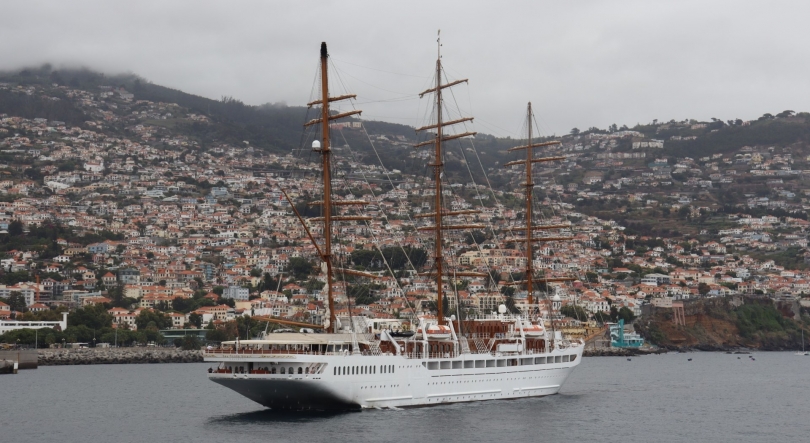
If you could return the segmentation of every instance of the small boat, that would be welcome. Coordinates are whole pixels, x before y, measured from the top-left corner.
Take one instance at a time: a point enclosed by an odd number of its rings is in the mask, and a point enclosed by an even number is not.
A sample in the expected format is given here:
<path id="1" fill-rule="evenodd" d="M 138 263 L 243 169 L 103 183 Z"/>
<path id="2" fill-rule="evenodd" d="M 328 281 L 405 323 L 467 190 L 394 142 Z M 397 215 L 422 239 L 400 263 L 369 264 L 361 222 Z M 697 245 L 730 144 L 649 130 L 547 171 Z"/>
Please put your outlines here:
<path id="1" fill-rule="evenodd" d="M 801 355 L 806 356 L 810 355 L 810 351 L 806 351 L 805 349 L 804 336 L 804 331 L 802 328 L 802 350 L 795 353 L 797 354 L 794 355 Z"/>
<path id="2" fill-rule="evenodd" d="M 441 325 L 431 324 L 426 328 L 426 334 L 428 338 L 437 339 L 450 339 L 452 336 L 451 332 L 450 327 L 445 325 Z M 424 329 L 420 328 L 416 331 L 418 335 L 422 335 Z"/>
<path id="3" fill-rule="evenodd" d="M 544 327 L 542 325 L 534 324 L 522 325 L 524 335 L 527 337 L 544 337 L 546 332 Z"/>
<path id="4" fill-rule="evenodd" d="M 389 335 L 393 337 L 410 337 L 414 335 L 414 331 L 392 331 L 394 332 L 389 332 Z"/>

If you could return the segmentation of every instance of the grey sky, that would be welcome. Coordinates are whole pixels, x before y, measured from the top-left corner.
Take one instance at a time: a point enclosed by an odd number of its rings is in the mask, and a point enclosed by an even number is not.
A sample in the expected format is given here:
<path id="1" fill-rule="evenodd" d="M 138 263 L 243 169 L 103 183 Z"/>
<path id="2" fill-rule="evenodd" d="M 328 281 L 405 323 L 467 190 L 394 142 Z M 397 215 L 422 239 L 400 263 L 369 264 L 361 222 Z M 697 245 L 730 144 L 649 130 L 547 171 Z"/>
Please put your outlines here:
<path id="1" fill-rule="evenodd" d="M 155 83 L 213 98 L 229 95 L 251 104 L 283 101 L 291 105 L 305 104 L 312 88 L 320 42 L 326 40 L 347 91 L 357 94 L 366 118 L 416 125 L 422 106 L 413 96 L 427 86 L 434 65 L 436 30 L 442 28 L 443 61 L 451 78 L 469 78 L 471 84 L 454 89 L 461 108 L 476 118 L 474 130 L 501 135 L 518 135 L 527 101 L 532 101 L 543 133 L 567 133 L 570 129 L 686 118 L 754 119 L 766 112 L 810 110 L 810 26 L 810 2 L 683 1 L 559 2 L 399 1 L 218 2 L 194 1 L 24 1 L 2 1 L 0 16 L 0 70 L 50 62 L 54 65 L 81 65 L 111 73 L 131 71 Z"/>

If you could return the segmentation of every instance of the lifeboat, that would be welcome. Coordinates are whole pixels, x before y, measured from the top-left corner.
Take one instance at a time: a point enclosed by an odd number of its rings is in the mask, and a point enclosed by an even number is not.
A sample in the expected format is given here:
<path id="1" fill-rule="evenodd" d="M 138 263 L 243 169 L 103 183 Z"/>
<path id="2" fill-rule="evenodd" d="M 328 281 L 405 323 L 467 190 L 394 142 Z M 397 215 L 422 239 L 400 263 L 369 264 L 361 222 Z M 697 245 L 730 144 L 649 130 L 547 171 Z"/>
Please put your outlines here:
<path id="1" fill-rule="evenodd" d="M 545 336 L 545 330 L 543 326 L 534 324 L 523 325 L 523 332 L 526 337 L 541 337 Z"/>
<path id="2" fill-rule="evenodd" d="M 451 330 L 449 326 L 441 325 L 431 325 L 427 327 L 426 334 L 429 339 L 447 339 L 451 338 Z M 418 328 L 417 335 L 421 336 L 423 332 L 422 328 Z"/>

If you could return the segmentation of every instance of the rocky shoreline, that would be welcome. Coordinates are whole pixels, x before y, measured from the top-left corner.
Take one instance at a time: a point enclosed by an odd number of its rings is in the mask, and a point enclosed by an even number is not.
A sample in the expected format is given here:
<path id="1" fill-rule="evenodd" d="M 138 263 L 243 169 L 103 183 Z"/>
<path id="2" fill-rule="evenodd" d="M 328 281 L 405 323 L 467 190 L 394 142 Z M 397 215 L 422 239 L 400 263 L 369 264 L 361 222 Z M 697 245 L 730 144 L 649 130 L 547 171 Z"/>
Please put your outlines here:
<path id="1" fill-rule="evenodd" d="M 71 365 L 116 364 L 171 363 L 192 363 L 204 361 L 200 350 L 183 350 L 171 348 L 135 348 L 101 348 L 79 349 L 40 349 L 38 353 L 38 364 L 42 366 Z"/>

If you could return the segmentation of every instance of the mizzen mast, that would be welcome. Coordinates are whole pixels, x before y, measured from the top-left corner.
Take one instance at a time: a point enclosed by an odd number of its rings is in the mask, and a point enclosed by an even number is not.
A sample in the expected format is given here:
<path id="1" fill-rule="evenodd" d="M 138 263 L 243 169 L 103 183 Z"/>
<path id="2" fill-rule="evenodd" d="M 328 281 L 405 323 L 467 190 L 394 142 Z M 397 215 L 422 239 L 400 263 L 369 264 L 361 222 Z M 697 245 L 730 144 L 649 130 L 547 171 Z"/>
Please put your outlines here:
<path id="1" fill-rule="evenodd" d="M 463 229 L 469 227 L 477 227 L 470 225 L 444 225 L 443 216 L 457 214 L 443 210 L 442 201 L 442 182 L 444 165 L 443 160 L 442 142 L 474 135 L 477 132 L 467 132 L 450 135 L 444 135 L 444 127 L 469 121 L 474 118 L 464 118 L 443 122 L 443 109 L 442 90 L 462 83 L 466 83 L 468 79 L 458 80 L 442 84 L 441 44 L 439 36 L 437 40 L 437 55 L 435 77 L 435 86 L 419 94 L 420 98 L 429 93 L 435 93 L 435 102 L 436 124 L 418 128 L 417 131 L 435 129 L 435 137 L 431 140 L 419 143 L 413 147 L 427 146 L 432 144 L 434 148 L 434 160 L 429 165 L 434 167 L 434 211 L 433 216 L 435 225 L 424 228 L 434 231 L 435 246 L 434 251 L 434 261 L 436 268 L 437 298 L 437 319 L 439 324 L 444 324 L 443 299 L 443 267 L 444 263 L 443 244 L 443 230 L 450 229 Z"/>
<path id="2" fill-rule="evenodd" d="M 322 164 L 323 196 L 322 205 L 323 217 L 315 221 L 323 221 L 324 247 L 321 251 L 321 259 L 326 264 L 327 284 L 327 293 L 329 316 L 328 332 L 336 332 L 336 317 L 334 305 L 333 280 L 332 223 L 338 219 L 332 215 L 333 204 L 332 199 L 330 121 L 362 113 L 361 109 L 330 115 L 329 106 L 331 102 L 355 98 L 355 95 L 345 95 L 330 97 L 328 87 L 328 53 L 326 43 L 322 41 L 320 49 L 321 99 L 308 103 L 309 107 L 321 104 L 321 117 L 308 122 L 303 126 L 310 126 L 321 123 L 322 139 L 321 143 L 313 142 L 313 151 L 321 152 Z"/>
<path id="3" fill-rule="evenodd" d="M 533 233 L 536 230 L 544 230 L 566 228 L 571 226 L 566 224 L 552 225 L 533 225 L 533 189 L 535 184 L 533 180 L 532 167 L 533 163 L 540 163 L 566 159 L 563 157 L 552 157 L 534 158 L 533 153 L 534 148 L 559 145 L 560 141 L 552 141 L 537 143 L 533 143 L 533 117 L 531 101 L 527 107 L 527 145 L 515 147 L 507 151 L 526 150 L 526 159 L 504 163 L 504 167 L 510 167 L 516 165 L 525 165 L 526 180 L 524 184 L 525 190 L 526 220 L 525 231 L 526 257 L 525 280 L 512 282 L 513 285 L 520 284 L 526 284 L 528 293 L 528 302 L 530 313 L 534 305 L 534 292 L 533 283 L 543 283 L 573 280 L 569 278 L 535 278 L 534 274 L 535 270 L 533 264 L 533 243 L 553 241 L 572 240 L 574 237 L 535 237 Z"/>

